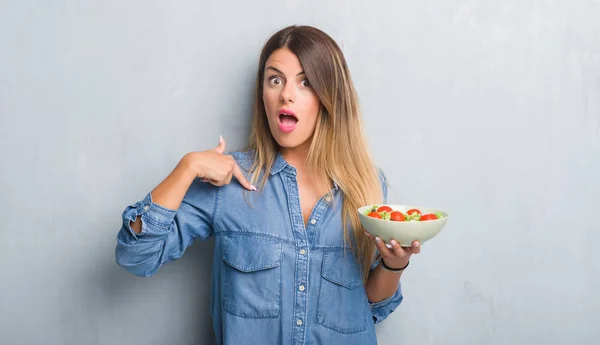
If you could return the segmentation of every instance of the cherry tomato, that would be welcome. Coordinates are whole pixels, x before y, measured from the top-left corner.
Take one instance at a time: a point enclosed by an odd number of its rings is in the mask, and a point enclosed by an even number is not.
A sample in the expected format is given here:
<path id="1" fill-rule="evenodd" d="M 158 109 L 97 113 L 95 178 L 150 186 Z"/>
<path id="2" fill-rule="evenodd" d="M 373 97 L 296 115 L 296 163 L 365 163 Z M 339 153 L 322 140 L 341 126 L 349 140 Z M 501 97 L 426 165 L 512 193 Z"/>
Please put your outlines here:
<path id="1" fill-rule="evenodd" d="M 395 211 L 390 214 L 390 220 L 393 221 L 405 221 L 405 217 L 402 213 L 398 211 Z"/>
<path id="2" fill-rule="evenodd" d="M 393 211 L 391 207 L 387 206 L 382 206 L 377 209 L 377 212 L 391 212 Z"/>
<path id="3" fill-rule="evenodd" d="M 382 219 L 381 215 L 379 213 L 375 212 L 371 212 L 367 215 L 370 217 L 376 218 L 378 219 Z"/>
<path id="4" fill-rule="evenodd" d="M 412 214 L 416 213 L 420 215 L 422 215 L 422 212 L 420 210 L 416 209 L 411 209 L 407 211 L 408 216 L 409 215 L 413 215 Z"/>
<path id="5" fill-rule="evenodd" d="M 434 214 L 425 214 L 420 217 L 420 221 L 434 220 L 438 219 L 436 215 Z"/>

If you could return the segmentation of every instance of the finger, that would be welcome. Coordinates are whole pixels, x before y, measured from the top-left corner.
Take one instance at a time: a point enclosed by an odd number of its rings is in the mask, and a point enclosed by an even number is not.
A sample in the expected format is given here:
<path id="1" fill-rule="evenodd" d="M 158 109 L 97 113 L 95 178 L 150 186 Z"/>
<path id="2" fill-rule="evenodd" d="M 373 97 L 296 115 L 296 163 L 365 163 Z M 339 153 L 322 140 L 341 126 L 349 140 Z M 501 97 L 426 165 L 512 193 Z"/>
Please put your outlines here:
<path id="1" fill-rule="evenodd" d="M 375 241 L 375 237 L 366 231 L 364 231 L 365 235 L 372 240 Z"/>
<path id="2" fill-rule="evenodd" d="M 233 170 L 233 174 L 242 186 L 247 189 L 253 191 L 257 191 L 256 187 L 251 184 L 245 177 L 237 164 L 235 164 Z"/>
<path id="3" fill-rule="evenodd" d="M 222 181 L 218 180 L 209 180 L 209 182 L 215 186 L 220 187 L 221 187 L 225 184 Z"/>
<path id="4" fill-rule="evenodd" d="M 218 180 L 208 179 L 209 178 L 204 178 L 202 179 L 201 180 L 201 181 L 212 184 L 213 185 L 217 186 L 221 186 L 221 185 Z"/>
<path id="5" fill-rule="evenodd" d="M 225 145 L 226 147 L 225 141 L 222 136 L 223 135 L 220 135 L 219 144 L 216 148 L 215 150 L 219 153 L 223 154 L 225 151 Z"/>
<path id="6" fill-rule="evenodd" d="M 390 243 L 396 256 L 403 257 L 407 255 L 406 251 L 405 250 L 397 241 L 393 240 L 391 240 Z"/>
<path id="7" fill-rule="evenodd" d="M 206 178 L 202 178 L 201 181 L 204 182 L 209 183 L 215 186 L 222 186 L 223 184 L 219 182 L 221 181 Z"/>
<path id="8" fill-rule="evenodd" d="M 229 184 L 231 182 L 233 175 L 232 173 L 229 173 L 225 178 L 223 182 L 224 185 Z"/>
<path id="9" fill-rule="evenodd" d="M 389 249 L 381 238 L 377 237 L 375 237 L 375 242 L 377 247 L 379 251 L 383 257 L 390 258 L 394 257 L 394 255 L 393 251 Z"/>
<path id="10" fill-rule="evenodd" d="M 419 241 L 414 241 L 412 245 L 412 250 L 413 254 L 417 254 L 420 253 L 421 249 L 421 245 Z"/>

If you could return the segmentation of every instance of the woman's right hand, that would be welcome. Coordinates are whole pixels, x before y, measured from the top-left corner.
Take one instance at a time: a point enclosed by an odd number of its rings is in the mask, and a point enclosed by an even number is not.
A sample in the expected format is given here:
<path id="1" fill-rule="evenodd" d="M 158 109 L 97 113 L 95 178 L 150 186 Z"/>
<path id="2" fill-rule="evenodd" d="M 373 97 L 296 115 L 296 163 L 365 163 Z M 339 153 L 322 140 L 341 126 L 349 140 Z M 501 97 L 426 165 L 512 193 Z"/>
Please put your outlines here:
<path id="1" fill-rule="evenodd" d="M 243 174 L 240 168 L 232 157 L 224 154 L 225 150 L 225 141 L 221 135 L 219 144 L 215 149 L 199 152 L 193 152 L 186 154 L 181 161 L 195 171 L 197 175 L 202 181 L 210 183 L 216 186 L 222 186 L 230 183 L 234 176 L 242 186 L 247 189 L 253 191 L 257 190 L 246 178 Z"/>
<path id="2" fill-rule="evenodd" d="M 219 145 L 215 149 L 199 152 L 192 152 L 185 155 L 173 171 L 157 186 L 152 190 L 151 194 L 153 203 L 157 204 L 165 208 L 173 210 L 177 210 L 193 180 L 197 177 L 216 186 L 222 186 L 230 183 L 234 176 L 243 187 L 249 190 L 255 191 L 256 189 L 245 177 L 233 157 L 224 154 L 225 146 L 225 142 L 221 136 Z M 138 216 L 134 222 L 131 222 L 131 226 L 135 233 L 141 233 L 142 227 L 141 218 Z"/>

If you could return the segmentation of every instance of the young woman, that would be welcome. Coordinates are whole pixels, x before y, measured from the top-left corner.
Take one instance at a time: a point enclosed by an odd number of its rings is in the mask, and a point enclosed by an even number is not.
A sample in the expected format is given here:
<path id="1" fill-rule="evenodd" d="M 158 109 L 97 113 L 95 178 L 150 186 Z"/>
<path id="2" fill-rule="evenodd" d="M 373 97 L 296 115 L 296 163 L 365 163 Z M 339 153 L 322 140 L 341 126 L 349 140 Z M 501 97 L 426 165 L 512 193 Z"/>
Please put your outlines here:
<path id="1" fill-rule="evenodd" d="M 206 239 L 214 235 L 215 247 L 213 260 L 211 311 L 217 344 L 361 344 L 376 344 L 374 324 L 386 318 L 402 301 L 399 279 L 412 254 L 420 252 L 419 242 L 403 248 L 393 240 L 387 245 L 364 232 L 358 220 L 357 207 L 385 202 L 387 190 L 385 177 L 371 161 L 363 136 L 357 99 L 344 56 L 333 39 L 318 29 L 306 26 L 290 26 L 278 32 L 268 40 L 260 56 L 256 84 L 254 111 L 249 146 L 245 150 L 226 155 L 223 137 L 215 149 L 186 154 L 168 177 L 137 203 L 126 208 L 123 214 L 123 225 L 117 236 L 116 258 L 119 265 L 137 276 L 151 276 L 165 263 L 178 259 L 195 239 Z"/>

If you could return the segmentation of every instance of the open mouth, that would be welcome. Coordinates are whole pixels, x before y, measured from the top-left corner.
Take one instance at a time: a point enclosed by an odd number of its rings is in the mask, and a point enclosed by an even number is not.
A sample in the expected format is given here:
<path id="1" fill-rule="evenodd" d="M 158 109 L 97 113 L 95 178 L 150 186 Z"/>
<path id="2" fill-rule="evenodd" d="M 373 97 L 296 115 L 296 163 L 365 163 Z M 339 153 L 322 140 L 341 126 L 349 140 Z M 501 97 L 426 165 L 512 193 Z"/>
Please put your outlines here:
<path id="1" fill-rule="evenodd" d="M 294 130 L 298 121 L 297 117 L 292 111 L 283 109 L 279 111 L 279 115 L 278 120 L 279 128 L 284 132 L 290 132 Z"/>

